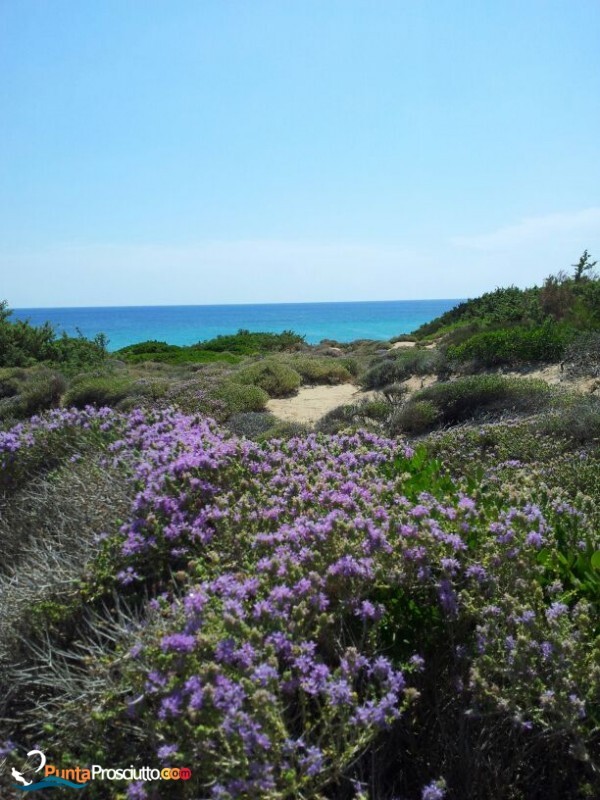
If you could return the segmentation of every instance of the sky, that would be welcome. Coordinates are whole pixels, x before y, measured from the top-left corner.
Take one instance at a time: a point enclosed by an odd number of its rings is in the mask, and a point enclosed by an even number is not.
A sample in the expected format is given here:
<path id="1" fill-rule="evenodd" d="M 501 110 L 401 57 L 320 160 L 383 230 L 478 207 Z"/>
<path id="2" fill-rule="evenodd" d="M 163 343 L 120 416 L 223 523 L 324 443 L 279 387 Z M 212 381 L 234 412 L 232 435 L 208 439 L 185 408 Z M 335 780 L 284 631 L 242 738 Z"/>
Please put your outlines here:
<path id="1" fill-rule="evenodd" d="M 0 295 L 14 308 L 75 306 L 330 301 L 471 297 L 503 285 L 529 286 L 574 263 L 585 248 L 600 259 L 600 3 L 596 0 L 147 0 L 0 0 Z"/>

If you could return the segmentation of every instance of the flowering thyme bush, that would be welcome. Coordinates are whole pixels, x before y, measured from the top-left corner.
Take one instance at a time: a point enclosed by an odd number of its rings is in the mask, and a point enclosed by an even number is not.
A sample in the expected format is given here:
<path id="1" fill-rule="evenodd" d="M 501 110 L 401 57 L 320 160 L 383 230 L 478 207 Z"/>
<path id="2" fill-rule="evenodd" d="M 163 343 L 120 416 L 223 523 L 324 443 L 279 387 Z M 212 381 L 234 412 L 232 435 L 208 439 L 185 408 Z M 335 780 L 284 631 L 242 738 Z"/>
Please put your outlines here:
<path id="1" fill-rule="evenodd" d="M 127 763 L 134 757 L 193 768 L 193 779 L 175 787 L 139 785 L 130 788 L 130 797 L 235 798 L 362 797 L 443 797 L 447 787 L 450 797 L 511 798 L 510 781 L 532 788 L 526 758 L 535 763 L 550 741 L 564 761 L 550 760 L 545 786 L 576 796 L 586 780 L 592 786 L 598 766 L 599 651 L 594 576 L 599 536 L 582 509 L 541 490 L 535 498 L 514 489 L 515 463 L 490 472 L 479 481 L 456 483 L 426 453 L 366 432 L 333 436 L 311 435 L 259 444 L 229 436 L 212 421 L 168 410 L 157 414 L 139 411 L 107 417 L 106 441 L 113 464 L 131 470 L 138 489 L 129 516 L 110 543 L 113 573 L 122 594 L 148 598 L 143 626 L 132 630 L 124 649 L 106 655 L 107 672 L 118 670 L 120 686 L 93 698 L 95 737 L 106 742 L 105 760 Z M 435 716 L 438 736 L 449 707 L 461 726 L 450 731 L 453 740 L 463 735 L 467 719 L 493 747 L 479 759 L 472 740 L 461 739 L 480 781 L 473 789 L 460 784 L 449 741 L 432 743 L 425 722 Z M 514 729 L 519 745 L 513 754 L 502 752 L 500 730 Z M 90 752 L 78 741 L 69 745 L 80 758 Z M 112 752 L 106 730 L 113 730 L 118 752 Z M 130 742 L 124 741 L 122 730 L 132 730 Z"/>
<path id="2" fill-rule="evenodd" d="M 83 449 L 104 446 L 115 425 L 123 424 L 123 420 L 107 408 L 97 409 L 90 406 L 83 410 L 67 409 L 54 410 L 44 415 L 36 415 L 6 431 L 0 431 L 0 490 L 11 490 L 22 484 L 35 472 L 40 469 L 47 469 L 55 466 L 68 456 L 77 458 Z"/>

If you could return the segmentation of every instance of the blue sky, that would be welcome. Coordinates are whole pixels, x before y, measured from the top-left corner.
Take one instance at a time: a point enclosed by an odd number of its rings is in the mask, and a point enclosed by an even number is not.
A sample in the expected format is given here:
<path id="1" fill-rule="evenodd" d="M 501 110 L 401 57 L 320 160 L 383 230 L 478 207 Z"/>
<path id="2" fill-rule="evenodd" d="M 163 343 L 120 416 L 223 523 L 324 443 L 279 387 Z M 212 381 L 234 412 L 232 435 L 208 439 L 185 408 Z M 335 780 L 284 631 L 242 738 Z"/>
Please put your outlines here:
<path id="1" fill-rule="evenodd" d="M 600 258 L 600 4 L 595 0 L 251 0 L 67 0 L 4 0 L 0 5 L 0 293 L 12 307 L 399 299 L 472 296 L 501 284 L 529 285 L 573 263 L 585 248 Z"/>

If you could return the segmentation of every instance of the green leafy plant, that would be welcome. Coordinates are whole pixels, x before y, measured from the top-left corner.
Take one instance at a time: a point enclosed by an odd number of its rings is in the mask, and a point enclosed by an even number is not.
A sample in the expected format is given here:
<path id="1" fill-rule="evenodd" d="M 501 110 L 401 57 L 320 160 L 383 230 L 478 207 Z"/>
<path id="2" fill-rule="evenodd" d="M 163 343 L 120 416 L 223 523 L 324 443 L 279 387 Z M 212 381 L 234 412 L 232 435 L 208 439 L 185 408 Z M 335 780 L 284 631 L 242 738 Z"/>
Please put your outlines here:
<path id="1" fill-rule="evenodd" d="M 236 380 L 241 384 L 257 386 L 264 390 L 270 397 L 285 397 L 295 393 L 301 384 L 300 374 L 294 369 L 279 361 L 272 359 L 260 361 L 240 369 L 235 376 Z"/>

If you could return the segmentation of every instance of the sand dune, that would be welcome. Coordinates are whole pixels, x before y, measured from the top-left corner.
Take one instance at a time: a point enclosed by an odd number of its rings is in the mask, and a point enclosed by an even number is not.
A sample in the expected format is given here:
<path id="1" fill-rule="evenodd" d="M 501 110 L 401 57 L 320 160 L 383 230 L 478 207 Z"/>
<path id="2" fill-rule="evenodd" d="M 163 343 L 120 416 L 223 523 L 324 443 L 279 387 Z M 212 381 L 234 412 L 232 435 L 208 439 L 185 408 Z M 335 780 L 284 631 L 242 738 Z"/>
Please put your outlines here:
<path id="1" fill-rule="evenodd" d="M 266 409 L 282 420 L 313 424 L 329 411 L 341 405 L 352 403 L 371 394 L 360 391 L 359 386 L 347 383 L 333 386 L 313 386 L 301 387 L 294 397 L 282 399 L 270 399 Z"/>

